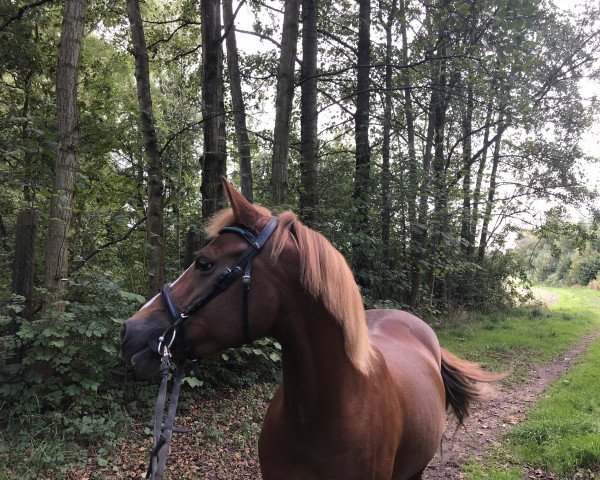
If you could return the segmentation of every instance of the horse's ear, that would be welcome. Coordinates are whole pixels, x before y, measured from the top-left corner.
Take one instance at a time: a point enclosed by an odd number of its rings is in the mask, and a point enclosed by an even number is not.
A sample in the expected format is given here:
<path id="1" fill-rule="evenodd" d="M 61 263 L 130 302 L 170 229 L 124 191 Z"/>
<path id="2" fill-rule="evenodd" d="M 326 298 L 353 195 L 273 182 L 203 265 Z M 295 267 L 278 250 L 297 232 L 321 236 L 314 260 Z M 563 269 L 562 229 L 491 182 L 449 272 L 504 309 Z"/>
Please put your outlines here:
<path id="1" fill-rule="evenodd" d="M 231 205 L 234 215 L 236 223 L 250 227 L 254 226 L 261 218 L 262 216 L 250 202 L 240 193 L 234 187 L 224 175 L 221 178 L 223 186 Z"/>

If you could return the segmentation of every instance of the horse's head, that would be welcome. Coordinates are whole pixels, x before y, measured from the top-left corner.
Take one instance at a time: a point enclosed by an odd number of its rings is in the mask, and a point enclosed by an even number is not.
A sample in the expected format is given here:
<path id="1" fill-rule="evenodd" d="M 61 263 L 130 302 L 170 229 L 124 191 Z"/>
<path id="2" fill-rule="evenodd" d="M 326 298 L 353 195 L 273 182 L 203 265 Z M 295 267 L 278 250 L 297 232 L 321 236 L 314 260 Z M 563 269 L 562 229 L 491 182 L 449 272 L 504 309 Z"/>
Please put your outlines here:
<path id="1" fill-rule="evenodd" d="M 159 337 L 163 335 L 165 344 L 173 341 L 171 351 L 176 362 L 192 357 L 206 358 L 227 348 L 234 347 L 270 334 L 276 319 L 290 274 L 299 277 L 297 263 L 289 259 L 273 263 L 271 259 L 274 242 L 279 245 L 277 254 L 286 257 L 288 234 L 284 240 L 277 230 L 277 219 L 266 209 L 252 205 L 227 182 L 223 181 L 232 209 L 221 212 L 212 220 L 207 229 L 208 234 L 214 238 L 208 245 L 197 252 L 195 261 L 177 280 L 163 288 L 162 293 L 156 296 L 125 322 L 121 332 L 121 350 L 123 358 L 139 373 L 151 376 L 157 375 L 160 358 L 157 350 Z"/>

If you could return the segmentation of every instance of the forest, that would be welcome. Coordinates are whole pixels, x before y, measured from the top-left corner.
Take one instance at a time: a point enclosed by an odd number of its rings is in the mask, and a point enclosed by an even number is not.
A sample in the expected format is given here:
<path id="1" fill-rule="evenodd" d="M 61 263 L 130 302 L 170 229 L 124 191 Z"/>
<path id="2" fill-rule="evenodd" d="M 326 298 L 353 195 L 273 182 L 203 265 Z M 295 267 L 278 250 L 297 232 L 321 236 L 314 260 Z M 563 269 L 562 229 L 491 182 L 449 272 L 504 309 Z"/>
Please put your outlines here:
<path id="1" fill-rule="evenodd" d="M 598 159 L 581 147 L 582 137 L 598 122 L 600 102 L 581 88 L 582 82 L 600 81 L 600 5 L 591 0 L 564 8 L 549 0 L 224 0 L 125 0 L 0 0 L 0 287 L 0 424 L 24 415 L 52 412 L 62 431 L 96 440 L 112 428 L 103 412 L 124 401 L 112 388 L 124 375 L 118 361 L 118 332 L 124 320 L 193 262 L 194 252 L 206 242 L 202 225 L 227 204 L 220 178 L 226 175 L 247 199 L 276 211 L 293 210 L 305 224 L 324 234 L 350 263 L 366 306 L 410 310 L 432 320 L 457 310 L 488 312 L 515 306 L 530 281 L 600 288 L 600 247 L 594 205 L 596 192 L 585 174 Z M 229 375 L 252 363 L 260 374 L 279 360 L 277 344 L 267 340 L 211 363 L 210 376 Z M 569 212 L 581 214 L 572 222 Z"/>

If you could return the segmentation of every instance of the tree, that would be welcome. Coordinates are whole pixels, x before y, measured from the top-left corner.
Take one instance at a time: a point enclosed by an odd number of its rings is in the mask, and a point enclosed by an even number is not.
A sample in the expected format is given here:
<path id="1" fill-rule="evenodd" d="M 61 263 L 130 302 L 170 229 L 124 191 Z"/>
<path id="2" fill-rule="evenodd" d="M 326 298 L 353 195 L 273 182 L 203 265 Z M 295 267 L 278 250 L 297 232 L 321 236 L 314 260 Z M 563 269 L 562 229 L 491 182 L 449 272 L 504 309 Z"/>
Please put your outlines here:
<path id="1" fill-rule="evenodd" d="M 235 30 L 235 19 L 231 0 L 223 0 L 223 14 L 226 34 L 227 61 L 233 110 L 234 125 L 236 134 L 237 147 L 240 160 L 241 192 L 249 201 L 253 201 L 253 188 L 250 143 L 246 121 L 246 110 L 242 92 L 239 59 Z"/>
<path id="2" fill-rule="evenodd" d="M 226 147 L 225 112 L 223 94 L 223 51 L 221 35 L 221 23 L 220 4 L 211 0 L 201 0 L 202 44 L 202 90 L 204 149 L 202 157 L 202 218 L 206 219 L 225 206 L 225 200 L 220 177 L 226 174 Z"/>
<path id="3" fill-rule="evenodd" d="M 355 231 L 359 234 L 367 235 L 368 230 L 368 223 L 370 179 L 370 156 L 369 133 L 370 109 L 370 78 L 371 44 L 370 34 L 371 22 L 371 11 L 370 0 L 359 0 L 359 20 L 357 59 L 356 108 L 354 116 L 355 142 L 355 164 L 354 197 L 356 210 Z M 358 246 L 361 242 L 360 238 L 355 247 L 353 266 L 360 277 L 367 267 L 367 260 L 363 251 Z"/>
<path id="4" fill-rule="evenodd" d="M 154 296 L 160 290 L 165 281 L 165 249 L 163 220 L 164 210 L 163 178 L 161 154 L 158 145 L 152 102 L 148 53 L 140 9 L 139 0 L 127 0 L 127 11 L 130 24 L 132 42 L 136 68 L 135 73 L 145 152 L 148 160 L 147 175 L 147 249 L 147 261 L 149 272 L 148 297 Z"/>
<path id="5" fill-rule="evenodd" d="M 390 187 L 391 181 L 390 158 L 390 151 L 392 114 L 393 100 L 392 96 L 393 78 L 393 70 L 392 66 L 393 58 L 393 27 L 396 14 L 397 0 L 392 0 L 389 7 L 388 16 L 384 26 L 386 34 L 385 53 L 385 90 L 384 95 L 382 145 L 381 192 L 382 201 L 381 214 L 381 240 L 383 247 L 383 261 L 388 270 L 391 265 L 390 250 L 391 208 Z"/>
<path id="6" fill-rule="evenodd" d="M 317 218 L 318 192 L 318 135 L 317 88 L 317 58 L 318 54 L 317 41 L 317 0 L 302 0 L 302 34 L 303 54 L 300 78 L 301 90 L 301 152 L 300 169 L 301 173 L 300 212 L 303 219 L 308 225 L 313 225 Z"/>
<path id="7" fill-rule="evenodd" d="M 62 308 L 59 303 L 64 296 L 68 271 L 69 240 L 68 236 L 72 217 L 72 207 L 77 155 L 79 148 L 79 131 L 77 109 L 77 74 L 81 53 L 83 39 L 85 0 L 66 0 L 64 10 L 57 73 L 57 113 L 58 151 L 54 171 L 51 211 L 46 252 L 46 275 L 47 303 L 55 302 L 58 309 Z"/>
<path id="8" fill-rule="evenodd" d="M 275 124 L 273 136 L 272 169 L 272 200 L 275 205 L 285 204 L 288 199 L 288 162 L 290 127 L 294 89 L 294 68 L 296 57 L 298 34 L 300 0 L 285 0 L 280 57 L 278 69 L 275 108 Z"/>

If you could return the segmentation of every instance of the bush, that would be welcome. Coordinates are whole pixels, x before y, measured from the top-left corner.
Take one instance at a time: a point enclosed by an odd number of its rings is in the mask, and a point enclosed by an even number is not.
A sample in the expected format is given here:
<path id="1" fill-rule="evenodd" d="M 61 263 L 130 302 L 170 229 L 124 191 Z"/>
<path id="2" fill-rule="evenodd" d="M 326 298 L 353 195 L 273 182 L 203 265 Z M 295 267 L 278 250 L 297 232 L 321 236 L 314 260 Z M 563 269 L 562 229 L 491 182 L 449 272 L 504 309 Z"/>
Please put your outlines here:
<path id="1" fill-rule="evenodd" d="M 599 272 L 596 277 L 596 278 L 592 280 L 588 283 L 587 287 L 593 290 L 600 290 L 600 272 Z"/>
<path id="2" fill-rule="evenodd" d="M 575 254 L 569 271 L 568 278 L 571 283 L 584 286 L 587 285 L 596 278 L 600 271 L 600 253 L 591 248 L 586 248 L 583 252 Z"/>
<path id="3" fill-rule="evenodd" d="M 0 385 L 0 401 L 11 411 L 18 414 L 41 413 L 48 411 L 63 411 L 68 407 L 75 410 L 84 405 L 89 413 L 102 404 L 103 394 L 100 387 L 108 382 L 110 371 L 118 361 L 118 334 L 124 320 L 132 313 L 143 298 L 121 290 L 119 284 L 103 276 L 88 275 L 80 277 L 70 285 L 69 296 L 62 312 L 48 311 L 31 320 L 17 319 L 18 331 L 16 335 L 6 335 L 0 338 L 4 351 L 0 371 L 3 381 Z"/>
<path id="4" fill-rule="evenodd" d="M 463 308 L 487 312 L 512 307 L 518 302 L 530 297 L 529 284 L 527 277 L 516 257 L 511 253 L 496 252 L 484 258 L 481 264 L 469 262 L 463 262 L 462 266 L 451 271 L 445 278 L 448 298 L 452 300 L 452 308 Z"/>

